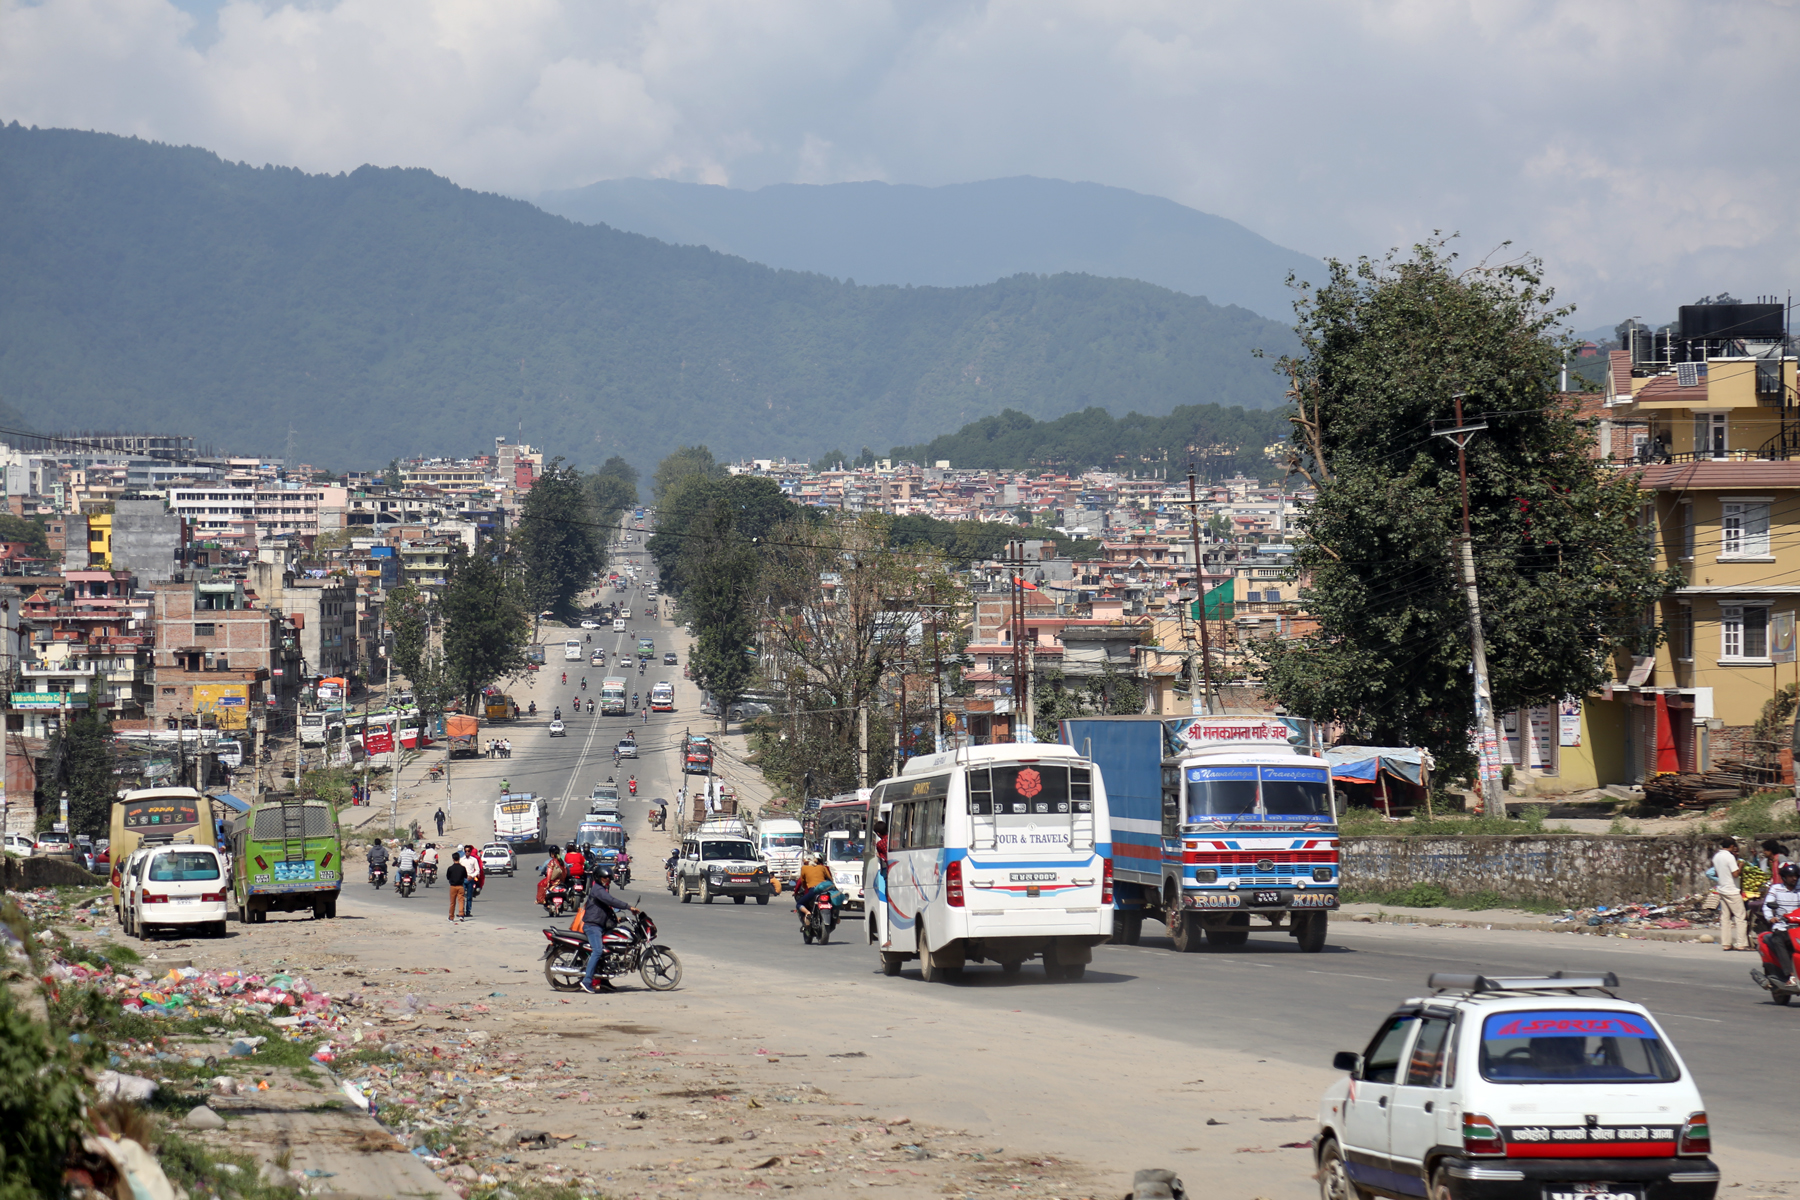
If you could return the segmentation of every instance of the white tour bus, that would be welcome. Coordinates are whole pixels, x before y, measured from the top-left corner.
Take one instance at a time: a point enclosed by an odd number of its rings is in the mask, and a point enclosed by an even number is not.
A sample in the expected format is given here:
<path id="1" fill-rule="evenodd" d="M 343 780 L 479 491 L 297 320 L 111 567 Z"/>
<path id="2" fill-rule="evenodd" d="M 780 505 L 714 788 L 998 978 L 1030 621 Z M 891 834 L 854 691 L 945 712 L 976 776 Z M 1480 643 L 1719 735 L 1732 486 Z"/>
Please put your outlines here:
<path id="1" fill-rule="evenodd" d="M 1111 939 L 1113 912 L 1110 824 L 1101 772 L 1071 747 L 1052 744 L 998 744 L 912 758 L 899 777 L 882 782 L 873 795 L 874 810 L 889 823 L 888 870 L 884 879 L 871 867 L 865 871 L 869 940 L 880 948 L 883 973 L 896 975 L 905 959 L 918 958 L 925 981 L 958 973 L 967 962 L 994 961 L 1011 974 L 1028 959 L 1041 956 L 1049 978 L 1075 980 L 1083 977 L 1093 947 Z"/>
<path id="2" fill-rule="evenodd" d="M 564 661 L 580 663 L 584 657 L 582 640 L 570 639 L 564 642 Z"/>

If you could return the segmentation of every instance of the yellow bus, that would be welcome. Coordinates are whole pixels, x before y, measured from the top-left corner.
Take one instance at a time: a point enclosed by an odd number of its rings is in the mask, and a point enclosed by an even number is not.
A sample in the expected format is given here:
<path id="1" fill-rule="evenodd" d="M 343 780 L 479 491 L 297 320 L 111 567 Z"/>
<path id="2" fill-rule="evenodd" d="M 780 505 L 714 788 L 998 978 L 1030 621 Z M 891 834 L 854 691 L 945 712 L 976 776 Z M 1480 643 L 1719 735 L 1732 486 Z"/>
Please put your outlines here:
<path id="1" fill-rule="evenodd" d="M 194 788 L 168 787 L 128 791 L 112 805 L 109 853 L 110 862 L 110 885 L 115 912 L 120 906 L 122 869 L 131 855 L 146 842 L 184 842 L 208 845 L 214 843 L 211 831 L 212 807 L 208 798 Z"/>

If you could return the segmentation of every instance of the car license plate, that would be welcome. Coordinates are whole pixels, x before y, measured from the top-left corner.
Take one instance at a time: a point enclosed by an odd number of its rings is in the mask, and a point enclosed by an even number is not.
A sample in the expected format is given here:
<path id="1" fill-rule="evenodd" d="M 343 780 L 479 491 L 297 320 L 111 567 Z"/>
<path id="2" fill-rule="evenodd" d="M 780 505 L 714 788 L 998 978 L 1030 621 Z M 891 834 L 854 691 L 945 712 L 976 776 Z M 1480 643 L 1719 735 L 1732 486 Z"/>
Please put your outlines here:
<path id="1" fill-rule="evenodd" d="M 1252 904 L 1259 906 L 1278 905 L 1283 901 L 1280 892 L 1263 891 L 1254 893 L 1252 899 Z"/>
<path id="2" fill-rule="evenodd" d="M 172 899 L 172 903 L 177 904 L 193 904 L 198 903 L 197 898 L 187 898 L 177 897 Z"/>
<path id="3" fill-rule="evenodd" d="M 1633 1185 L 1615 1185 L 1604 1183 L 1568 1183 L 1547 1185 L 1543 1191 L 1544 1200 L 1643 1200 L 1644 1192 L 1641 1187 Z"/>

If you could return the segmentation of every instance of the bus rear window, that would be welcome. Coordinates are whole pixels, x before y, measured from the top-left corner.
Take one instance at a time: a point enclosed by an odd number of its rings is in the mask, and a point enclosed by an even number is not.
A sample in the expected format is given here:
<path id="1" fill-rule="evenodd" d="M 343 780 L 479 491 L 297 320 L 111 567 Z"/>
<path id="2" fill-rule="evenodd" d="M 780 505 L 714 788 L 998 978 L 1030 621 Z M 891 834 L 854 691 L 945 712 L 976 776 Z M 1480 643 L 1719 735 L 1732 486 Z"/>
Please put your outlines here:
<path id="1" fill-rule="evenodd" d="M 970 769 L 968 773 L 968 811 L 974 815 L 995 815 L 1042 816 L 1093 812 L 1091 773 L 1088 767 L 1041 764 L 1022 764 Z"/>
<path id="2" fill-rule="evenodd" d="M 169 882 L 215 880 L 221 877 L 218 858 L 213 854 L 202 851 L 171 851 L 152 858 L 148 879 L 153 882 Z"/>
<path id="3" fill-rule="evenodd" d="M 1484 1019 L 1479 1059 L 1481 1074 L 1489 1081 L 1511 1083 L 1657 1083 L 1674 1081 L 1680 1077 L 1673 1058 L 1650 1023 L 1640 1015 L 1624 1012 L 1588 1010 L 1534 1010 L 1490 1015 Z"/>

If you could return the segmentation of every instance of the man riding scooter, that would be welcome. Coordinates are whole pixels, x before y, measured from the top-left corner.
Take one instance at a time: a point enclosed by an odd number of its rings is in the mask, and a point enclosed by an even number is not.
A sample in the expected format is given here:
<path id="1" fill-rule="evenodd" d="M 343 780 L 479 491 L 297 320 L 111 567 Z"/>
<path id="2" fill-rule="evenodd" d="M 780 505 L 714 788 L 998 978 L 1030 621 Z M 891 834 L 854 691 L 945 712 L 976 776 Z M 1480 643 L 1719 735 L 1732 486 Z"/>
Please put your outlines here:
<path id="1" fill-rule="evenodd" d="M 380 839 L 376 839 L 367 854 L 370 882 L 378 887 L 385 883 L 389 853 Z"/>
<path id="2" fill-rule="evenodd" d="M 1765 952 L 1765 962 L 1772 956 L 1775 966 L 1775 982 L 1784 981 L 1789 989 L 1800 989 L 1800 978 L 1796 978 L 1791 928 L 1800 925 L 1800 864 L 1787 862 L 1780 865 L 1777 882 L 1771 884 L 1764 895 L 1763 916 L 1772 923 L 1772 930 L 1761 934 L 1761 945 Z"/>
<path id="3" fill-rule="evenodd" d="M 809 907 L 821 893 L 837 893 L 837 888 L 830 867 L 825 863 L 822 854 L 815 852 L 807 856 L 807 861 L 800 869 L 796 888 L 795 909 L 801 925 L 805 926 Z M 833 925 L 837 920 L 837 897 L 833 895 Z"/>

